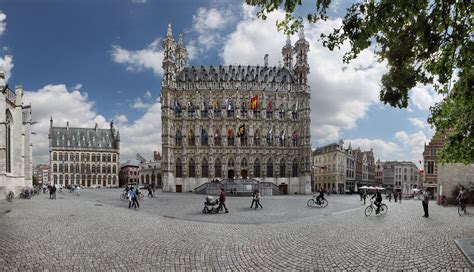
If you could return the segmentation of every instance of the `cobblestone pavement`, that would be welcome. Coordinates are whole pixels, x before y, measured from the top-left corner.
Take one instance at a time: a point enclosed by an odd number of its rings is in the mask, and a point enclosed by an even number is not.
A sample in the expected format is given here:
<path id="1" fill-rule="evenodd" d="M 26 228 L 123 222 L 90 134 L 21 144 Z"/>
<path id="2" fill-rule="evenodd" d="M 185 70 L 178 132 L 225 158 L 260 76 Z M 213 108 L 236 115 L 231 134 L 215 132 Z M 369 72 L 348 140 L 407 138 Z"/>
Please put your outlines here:
<path id="1" fill-rule="evenodd" d="M 49 200 L 47 195 L 36 196 L 30 200 L 16 199 L 10 203 L 0 200 L 0 271 L 166 271 L 289 271 L 427 271 L 470 271 L 474 270 L 456 246 L 453 240 L 474 237 L 474 211 L 464 216 L 459 216 L 455 207 L 442 207 L 430 202 L 430 219 L 424 219 L 420 201 L 407 200 L 402 203 L 387 203 L 389 209 L 387 215 L 366 217 L 363 212 L 364 207 L 357 196 L 328 196 L 329 206 L 325 208 L 308 208 L 306 202 L 310 196 L 284 196 L 262 197 L 263 210 L 250 210 L 250 198 L 228 197 L 229 214 L 201 214 L 203 195 L 168 193 L 160 193 L 157 198 L 144 199 L 137 210 L 127 208 L 127 203 L 119 200 L 120 190 L 111 189 L 87 190 L 82 190 L 80 198 L 70 193 L 58 194 L 57 200 Z"/>

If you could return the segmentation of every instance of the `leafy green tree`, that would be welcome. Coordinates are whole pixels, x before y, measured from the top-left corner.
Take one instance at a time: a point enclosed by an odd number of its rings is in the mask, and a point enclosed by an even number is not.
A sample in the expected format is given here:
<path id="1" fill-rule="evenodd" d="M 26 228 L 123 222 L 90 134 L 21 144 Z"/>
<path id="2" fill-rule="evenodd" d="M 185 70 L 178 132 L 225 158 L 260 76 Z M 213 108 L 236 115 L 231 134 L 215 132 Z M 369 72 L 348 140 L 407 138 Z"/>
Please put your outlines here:
<path id="1" fill-rule="evenodd" d="M 432 84 L 435 91 L 444 96 L 444 100 L 432 107 L 428 122 L 438 131 L 445 134 L 446 141 L 441 154 L 441 161 L 445 163 L 458 162 L 469 163 L 474 162 L 474 127 L 473 54 L 474 50 L 473 25 L 473 6 L 470 0 L 382 0 L 378 1 L 366 0 L 350 5 L 340 27 L 329 33 L 320 34 L 323 46 L 333 50 L 348 40 L 351 47 L 350 51 L 345 53 L 343 60 L 346 64 L 356 58 L 361 51 L 371 47 L 380 61 L 387 61 L 389 70 L 381 79 L 380 101 L 393 107 L 407 108 L 409 100 L 409 91 L 418 84 Z M 286 12 L 285 19 L 276 23 L 277 29 L 288 35 L 295 33 L 303 23 L 303 18 L 298 15 L 302 0 L 246 0 L 247 4 L 259 7 L 258 17 L 265 20 L 268 14 L 280 8 Z M 306 14 L 307 20 L 312 23 L 328 19 L 327 11 L 331 4 L 331 0 L 312 0 L 316 2 L 314 11 Z M 456 75 L 458 80 L 454 81 Z"/>

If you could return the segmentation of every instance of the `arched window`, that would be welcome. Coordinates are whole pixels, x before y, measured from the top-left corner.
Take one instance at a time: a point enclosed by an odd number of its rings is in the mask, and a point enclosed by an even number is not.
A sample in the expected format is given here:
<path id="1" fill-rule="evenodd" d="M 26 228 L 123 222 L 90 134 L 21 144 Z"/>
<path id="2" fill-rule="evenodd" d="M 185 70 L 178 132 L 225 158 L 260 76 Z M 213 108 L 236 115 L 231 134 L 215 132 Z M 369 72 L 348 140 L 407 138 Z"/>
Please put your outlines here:
<path id="1" fill-rule="evenodd" d="M 192 130 L 191 128 L 188 132 L 188 145 L 190 146 L 194 146 L 195 144 L 195 136 L 193 128 Z"/>
<path id="2" fill-rule="evenodd" d="M 255 134 L 254 135 L 254 146 L 260 146 L 260 130 L 256 130 Z"/>
<path id="3" fill-rule="evenodd" d="M 98 185 L 101 185 L 102 183 L 102 176 L 99 175 L 98 178 Z"/>
<path id="4" fill-rule="evenodd" d="M 247 162 L 246 158 L 242 158 L 241 163 L 241 169 L 246 169 L 248 165 Z"/>
<path id="5" fill-rule="evenodd" d="M 148 174 L 146 174 L 145 179 L 145 183 L 148 184 L 149 184 L 150 180 L 150 178 Z"/>
<path id="6" fill-rule="evenodd" d="M 86 155 L 86 161 L 90 161 L 90 155 L 88 152 Z"/>
<path id="7" fill-rule="evenodd" d="M 66 186 L 69 185 L 69 175 L 65 175 L 64 179 L 65 177 L 65 184 Z"/>
<path id="8" fill-rule="evenodd" d="M 176 177 L 177 177 L 181 178 L 183 175 L 182 167 L 182 163 L 180 159 L 178 158 L 176 162 Z"/>
<path id="9" fill-rule="evenodd" d="M 261 177 L 261 169 L 260 162 L 258 158 L 256 158 L 254 162 L 254 174 L 253 172 L 254 177 Z"/>
<path id="10" fill-rule="evenodd" d="M 107 173 L 111 173 L 111 167 L 109 164 L 107 167 Z"/>
<path id="11" fill-rule="evenodd" d="M 108 185 L 112 185 L 111 184 L 112 177 L 110 176 L 108 176 Z"/>
<path id="12" fill-rule="evenodd" d="M 63 161 L 63 154 L 61 151 L 59 154 L 59 161 Z"/>
<path id="13" fill-rule="evenodd" d="M 69 172 L 69 166 L 70 165 L 66 164 L 64 166 L 64 172 L 67 172 L 65 173 Z"/>
<path id="14" fill-rule="evenodd" d="M 66 152 L 64 155 L 64 161 L 68 161 L 69 159 L 69 154 Z"/>
<path id="15" fill-rule="evenodd" d="M 104 164 L 102 167 L 102 173 L 106 173 L 106 167 Z"/>
<path id="16" fill-rule="evenodd" d="M 63 175 L 59 175 L 59 184 L 62 185 L 63 183 Z"/>
<path id="17" fill-rule="evenodd" d="M 53 172 L 58 172 L 57 164 L 54 164 L 53 167 Z"/>
<path id="18" fill-rule="evenodd" d="M 76 161 L 79 161 L 79 153 L 76 153 L 75 158 Z"/>
<path id="19" fill-rule="evenodd" d="M 201 176 L 206 178 L 209 177 L 209 167 L 208 162 L 206 158 L 204 158 L 201 165 Z"/>
<path id="20" fill-rule="evenodd" d="M 273 177 L 273 163 L 271 159 L 268 159 L 267 164 L 267 171 L 266 176 L 269 177 Z"/>
<path id="21" fill-rule="evenodd" d="M 222 142 L 221 144 L 221 135 L 219 129 L 216 129 L 214 133 L 214 145 L 217 146 L 221 146 Z"/>
<path id="22" fill-rule="evenodd" d="M 296 159 L 296 157 L 293 161 L 292 166 L 292 177 L 298 177 L 298 163 Z"/>
<path id="23" fill-rule="evenodd" d="M 113 176 L 113 178 L 112 185 L 116 185 L 116 176 Z"/>
<path id="24" fill-rule="evenodd" d="M 96 185 L 96 176 L 94 176 L 96 175 L 92 176 L 92 185 Z"/>
<path id="25" fill-rule="evenodd" d="M 64 171 L 63 168 L 63 164 L 59 164 L 59 170 L 58 168 L 59 172 L 63 172 Z"/>
<path id="26" fill-rule="evenodd" d="M 81 161 L 84 161 L 85 159 L 85 154 L 83 153 L 81 153 Z"/>
<path id="27" fill-rule="evenodd" d="M 56 161 L 57 159 L 57 152 L 53 152 L 53 160 Z"/>
<path id="28" fill-rule="evenodd" d="M 96 166 L 94 165 L 92 165 L 92 173 L 95 173 L 96 171 Z"/>
<path id="29" fill-rule="evenodd" d="M 286 177 L 286 164 L 284 159 L 282 158 L 280 162 L 279 176 L 282 177 Z"/>
<path id="30" fill-rule="evenodd" d="M 176 140 L 175 138 L 176 144 L 177 146 L 181 146 L 182 144 L 182 135 L 179 129 L 178 131 L 177 129 L 176 134 Z"/>
<path id="31" fill-rule="evenodd" d="M 75 171 L 77 173 L 81 172 L 80 171 L 80 169 L 79 164 L 76 164 Z"/>
<path id="32" fill-rule="evenodd" d="M 189 172 L 188 176 L 191 177 L 195 177 L 196 175 L 195 167 L 195 163 L 193 159 L 191 158 L 189 162 Z"/>
<path id="33" fill-rule="evenodd" d="M 107 157 L 107 161 L 110 162 L 111 162 L 111 154 L 108 154 Z"/>
<path id="34" fill-rule="evenodd" d="M 220 159 L 216 159 L 215 161 L 214 168 L 215 166 L 214 173 L 215 171 L 214 175 L 216 178 L 221 177 L 222 177 L 222 165 Z"/>
<path id="35" fill-rule="evenodd" d="M 206 146 L 208 145 L 208 135 L 206 130 L 202 128 L 201 129 L 200 137 L 201 145 Z"/>
<path id="36" fill-rule="evenodd" d="M 93 153 L 91 157 L 92 162 L 95 162 L 96 158 L 95 154 Z"/>
<path id="37" fill-rule="evenodd" d="M 55 174 L 53 178 L 54 184 L 57 184 L 58 180 L 57 174 L 56 176 Z"/>
<path id="38" fill-rule="evenodd" d="M 117 169 L 115 164 L 113 167 L 113 172 L 111 173 L 116 173 L 117 171 L 116 172 Z"/>
<path id="39" fill-rule="evenodd" d="M 113 156 L 113 162 L 116 162 L 117 160 L 117 156 L 115 153 Z"/>

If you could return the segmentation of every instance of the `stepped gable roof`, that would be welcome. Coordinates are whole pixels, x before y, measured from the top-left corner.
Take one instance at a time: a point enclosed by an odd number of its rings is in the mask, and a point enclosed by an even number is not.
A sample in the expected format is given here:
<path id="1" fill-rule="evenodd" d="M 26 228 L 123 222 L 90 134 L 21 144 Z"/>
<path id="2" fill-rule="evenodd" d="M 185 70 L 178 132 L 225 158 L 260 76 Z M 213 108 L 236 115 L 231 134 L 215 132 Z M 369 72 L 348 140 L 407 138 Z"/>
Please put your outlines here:
<path id="1" fill-rule="evenodd" d="M 118 145 L 114 138 L 113 130 L 107 129 L 82 128 L 62 127 L 51 127 L 52 147 L 77 148 L 89 148 L 112 149 L 117 149 Z"/>
<path id="2" fill-rule="evenodd" d="M 236 81 L 253 82 L 276 83 L 296 83 L 296 79 L 292 72 L 285 67 L 268 66 L 232 65 L 226 66 L 215 66 L 186 67 L 180 72 L 177 78 L 178 82 L 212 81 L 216 82 L 221 81 Z"/>

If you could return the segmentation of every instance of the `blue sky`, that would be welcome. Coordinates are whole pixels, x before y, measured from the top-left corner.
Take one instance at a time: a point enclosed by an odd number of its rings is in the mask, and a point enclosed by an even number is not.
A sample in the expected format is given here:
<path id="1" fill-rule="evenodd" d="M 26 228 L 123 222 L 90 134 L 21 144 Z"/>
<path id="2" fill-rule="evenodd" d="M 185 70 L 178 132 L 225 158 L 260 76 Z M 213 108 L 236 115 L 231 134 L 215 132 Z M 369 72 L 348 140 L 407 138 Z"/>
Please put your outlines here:
<path id="1" fill-rule="evenodd" d="M 82 1 L 36 0 L 0 1 L 0 66 L 6 72 L 9 85 L 23 84 L 26 91 L 24 101 L 32 104 L 36 135 L 32 139 L 35 160 L 39 162 L 47 161 L 49 116 L 53 116 L 56 125 L 64 125 L 68 120 L 72 126 L 92 126 L 96 123 L 105 128 L 113 118 L 122 133 L 122 161 L 131 158 L 138 152 L 150 159 L 154 150 L 161 150 L 160 105 L 158 99 L 161 80 L 162 37 L 166 34 L 167 23 L 172 23 L 175 37 L 181 32 L 190 55 L 190 65 L 223 64 L 262 64 L 264 53 L 270 53 L 270 63 L 277 66 L 285 37 L 275 29 L 274 22 L 284 14 L 280 11 L 274 12 L 265 23 L 255 17 L 255 10 L 239 1 L 125 0 Z M 322 47 L 318 41 L 320 32 L 328 32 L 339 24 L 345 8 L 339 5 L 330 10 L 331 21 L 305 26 L 305 34 L 311 45 L 310 58 L 311 72 L 309 81 L 312 89 L 312 148 L 342 139 L 354 147 L 360 146 L 364 149 L 373 148 L 377 158 L 420 161 L 424 143 L 431 137 L 432 131 L 426 123 L 429 106 L 440 99 L 428 86 L 417 86 L 411 94 L 410 109 L 393 109 L 378 102 L 379 81 L 386 68 L 386 64 L 375 62 L 373 51 L 367 50 L 348 66 L 342 63 L 341 58 L 344 51 L 332 52 Z M 307 5 L 298 10 L 303 13 L 313 5 Z"/>

